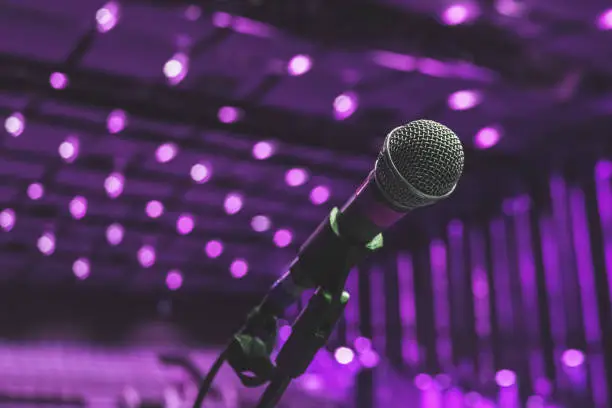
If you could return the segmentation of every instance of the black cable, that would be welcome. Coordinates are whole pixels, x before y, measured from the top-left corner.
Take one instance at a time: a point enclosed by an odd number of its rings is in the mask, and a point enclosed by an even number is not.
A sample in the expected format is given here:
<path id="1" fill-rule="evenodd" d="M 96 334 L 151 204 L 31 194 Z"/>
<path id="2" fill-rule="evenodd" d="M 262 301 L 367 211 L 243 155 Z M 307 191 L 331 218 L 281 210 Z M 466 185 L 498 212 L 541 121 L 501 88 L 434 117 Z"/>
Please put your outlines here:
<path id="1" fill-rule="evenodd" d="M 193 408 L 201 408 L 204 400 L 207 395 L 218 372 L 223 364 L 226 360 L 227 347 L 223 352 L 220 353 L 213 365 L 206 376 L 201 383 L 195 401 L 194 399 Z"/>

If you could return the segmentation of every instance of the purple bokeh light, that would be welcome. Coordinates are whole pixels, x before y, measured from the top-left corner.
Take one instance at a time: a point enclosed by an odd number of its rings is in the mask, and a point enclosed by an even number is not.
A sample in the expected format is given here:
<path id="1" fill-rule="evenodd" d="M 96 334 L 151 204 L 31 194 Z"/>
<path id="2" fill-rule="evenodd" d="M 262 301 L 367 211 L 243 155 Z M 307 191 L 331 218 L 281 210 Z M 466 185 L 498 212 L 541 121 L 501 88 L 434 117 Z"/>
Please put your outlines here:
<path id="1" fill-rule="evenodd" d="M 499 142 L 501 138 L 501 134 L 499 130 L 495 128 L 491 127 L 485 127 L 477 132 L 474 138 L 474 142 L 477 148 L 482 149 L 486 149 L 490 148 L 494 146 Z"/>
<path id="2" fill-rule="evenodd" d="M 365 337 L 357 337 L 354 341 L 354 346 L 358 353 L 363 353 L 363 352 L 371 349 L 372 345 L 371 340 Z"/>
<path id="3" fill-rule="evenodd" d="M 174 291 L 179 289 L 183 284 L 183 277 L 182 273 L 178 270 L 173 270 L 169 271 L 166 277 L 166 284 L 169 290 L 170 290 Z"/>
<path id="4" fill-rule="evenodd" d="M 264 232 L 270 229 L 271 225 L 271 221 L 270 218 L 264 215 L 257 215 L 252 218 L 251 222 L 251 226 L 254 231 L 259 232 Z"/>
<path id="5" fill-rule="evenodd" d="M 37 242 L 37 247 L 42 254 L 46 256 L 52 255 L 55 251 L 55 247 L 56 243 L 54 234 L 50 232 L 47 232 L 40 236 Z"/>
<path id="6" fill-rule="evenodd" d="M 79 220 L 85 217 L 87 211 L 88 203 L 86 198 L 82 196 L 76 196 L 70 201 L 69 205 L 69 209 L 70 213 L 74 219 Z"/>
<path id="7" fill-rule="evenodd" d="M 340 364 L 345 365 L 347 365 L 353 362 L 355 356 L 353 350 L 347 347 L 340 347 L 335 350 L 334 355 L 335 360 Z"/>
<path id="8" fill-rule="evenodd" d="M 164 64 L 163 68 L 163 72 L 168 81 L 169 85 L 176 85 L 183 81 L 183 80 L 187 75 L 189 68 L 189 59 L 187 55 L 183 53 L 176 53 Z"/>
<path id="9" fill-rule="evenodd" d="M 506 369 L 502 369 L 497 372 L 495 376 L 495 380 L 498 386 L 505 388 L 515 385 L 516 381 L 516 375 L 513 371 Z"/>
<path id="10" fill-rule="evenodd" d="M 214 259 L 220 257 L 223 252 L 223 246 L 221 242 L 217 240 L 211 240 L 206 244 L 205 249 L 206 254 L 209 258 Z"/>
<path id="11" fill-rule="evenodd" d="M 285 175 L 285 181 L 288 186 L 295 187 L 303 185 L 308 179 L 308 174 L 305 169 L 298 168 L 294 168 L 287 171 Z"/>
<path id="12" fill-rule="evenodd" d="M 231 263 L 230 268 L 230 272 L 233 277 L 237 279 L 239 279 L 245 276 L 248 272 L 248 263 L 243 259 L 236 259 Z"/>
<path id="13" fill-rule="evenodd" d="M 573 349 L 568 349 L 563 352 L 562 357 L 562 361 L 564 365 L 570 368 L 575 368 L 581 366 L 585 360 L 585 356 L 583 352 L 579 350 Z"/>
<path id="14" fill-rule="evenodd" d="M 15 224 L 16 220 L 16 216 L 14 210 L 10 209 L 4 209 L 0 214 L 0 226 L 4 231 L 8 232 L 12 230 Z"/>
<path id="15" fill-rule="evenodd" d="M 224 207 L 227 214 L 232 215 L 238 213 L 242 209 L 243 205 L 243 199 L 241 195 L 237 193 L 231 193 L 227 195 L 224 203 Z"/>
<path id="16" fill-rule="evenodd" d="M 121 225 L 117 223 L 113 223 L 107 227 L 106 232 L 106 237 L 107 241 L 110 245 L 115 246 L 119 245 L 122 241 L 124 236 L 124 229 Z"/>
<path id="17" fill-rule="evenodd" d="M 329 200 L 330 196 L 330 191 L 327 187 L 323 186 L 318 186 L 314 188 L 313 188 L 310 193 L 310 201 L 315 205 L 319 205 L 323 204 Z"/>
<path id="18" fill-rule="evenodd" d="M 160 201 L 156 200 L 152 200 L 147 203 L 146 208 L 145 210 L 147 215 L 151 218 L 158 218 L 162 215 L 164 211 L 164 207 L 162 203 Z"/>
<path id="19" fill-rule="evenodd" d="M 191 214 L 182 214 L 177 221 L 176 227 L 178 234 L 182 235 L 186 235 L 192 232 L 194 228 L 195 224 L 195 220 Z"/>
<path id="20" fill-rule="evenodd" d="M 18 137 L 24 132 L 25 128 L 25 120 L 24 116 L 20 113 L 16 112 L 5 119 L 4 126 L 7 133 L 14 137 Z"/>
<path id="21" fill-rule="evenodd" d="M 73 273 L 78 279 L 83 280 L 85 279 L 89 276 L 90 272 L 90 263 L 88 259 L 84 258 L 78 258 L 73 264 L 72 269 Z"/>
<path id="22" fill-rule="evenodd" d="M 39 183 L 33 183 L 28 186 L 27 190 L 27 194 L 30 199 L 34 200 L 38 200 L 42 198 L 44 194 L 44 187 Z"/>
<path id="23" fill-rule="evenodd" d="M 127 114 L 123 111 L 118 109 L 111 111 L 107 118 L 107 128 L 110 134 L 117 134 L 124 130 L 127 124 Z"/>
<path id="24" fill-rule="evenodd" d="M 253 146 L 253 152 L 252 150 L 253 157 L 259 160 L 264 160 L 270 157 L 274 154 L 275 150 L 274 143 L 267 141 L 260 141 Z"/>
<path id="25" fill-rule="evenodd" d="M 113 199 L 119 197 L 123 192 L 125 183 L 125 179 L 122 173 L 114 172 L 109 175 L 105 180 L 104 185 L 105 190 L 108 196 Z"/>
<path id="26" fill-rule="evenodd" d="M 462 4 L 455 4 L 450 6 L 443 12 L 442 17 L 443 22 L 448 25 L 458 25 L 467 22 L 470 16 L 470 12 L 467 6 Z"/>
<path id="27" fill-rule="evenodd" d="M 167 163 L 174 159 L 178 152 L 178 147 L 173 143 L 166 143 L 159 146 L 156 151 L 156 160 L 160 163 Z"/>
<path id="28" fill-rule="evenodd" d="M 201 17 L 202 13 L 202 9 L 198 6 L 194 5 L 189 5 L 185 10 L 184 15 L 187 20 L 192 21 L 196 21 Z"/>
<path id="29" fill-rule="evenodd" d="M 415 386 L 420 390 L 423 391 L 427 390 L 431 388 L 433 384 L 433 380 L 431 376 L 427 374 L 423 373 L 422 373 L 415 375 L 414 382 Z"/>
<path id="30" fill-rule="evenodd" d="M 240 117 L 240 113 L 238 109 L 234 107 L 226 106 L 220 108 L 218 112 L 218 118 L 221 123 L 229 124 L 237 121 Z"/>
<path id="31" fill-rule="evenodd" d="M 156 254 L 155 250 L 152 246 L 148 245 L 144 245 L 137 251 L 137 258 L 140 265 L 144 268 L 149 268 L 154 265 L 156 258 Z"/>
<path id="32" fill-rule="evenodd" d="M 50 75 L 50 76 L 49 80 L 50 84 L 53 89 L 60 90 L 65 89 L 68 85 L 68 77 L 63 73 L 59 72 L 55 72 Z"/>
<path id="33" fill-rule="evenodd" d="M 120 9 L 118 3 L 112 1 L 107 3 L 101 8 L 97 11 L 95 16 L 97 25 L 97 30 L 101 33 L 105 33 L 113 29 L 117 24 L 119 20 L 120 16 Z"/>
<path id="34" fill-rule="evenodd" d="M 75 136 L 70 136 L 61 143 L 58 149 L 58 152 L 60 156 L 65 162 L 70 163 L 74 162 L 78 156 L 80 147 L 79 139 Z"/>
<path id="35" fill-rule="evenodd" d="M 464 90 L 462 91 L 458 91 L 450 95 L 448 99 L 448 104 L 450 108 L 454 110 L 461 111 L 467 110 L 473 108 L 481 102 L 481 94 L 475 91 Z"/>
<path id="36" fill-rule="evenodd" d="M 190 176 L 196 183 L 201 184 L 206 183 L 210 179 L 211 175 L 211 170 L 209 165 L 202 163 L 197 163 L 193 165 L 190 171 Z"/>
<path id="37" fill-rule="evenodd" d="M 212 13 L 212 22 L 215 27 L 224 28 L 228 28 L 231 24 L 233 20 L 233 16 L 228 13 L 220 11 Z"/>
<path id="38" fill-rule="evenodd" d="M 275 232 L 274 237 L 274 239 L 273 237 L 274 242 L 277 247 L 282 248 L 286 247 L 291 244 L 293 238 L 292 234 L 289 230 L 285 229 L 280 229 Z"/>
<path id="39" fill-rule="evenodd" d="M 337 120 L 343 120 L 349 118 L 357 110 L 358 104 L 358 99 L 356 94 L 352 92 L 348 92 L 340 95 L 336 97 L 333 103 L 334 113 L 334 118 Z"/>
<path id="40" fill-rule="evenodd" d="M 373 368 L 377 366 L 379 364 L 380 360 L 380 356 L 375 351 L 370 349 L 371 350 L 365 350 L 364 352 L 360 353 L 358 358 L 359 358 L 360 363 L 366 368 Z"/>
<path id="41" fill-rule="evenodd" d="M 294 76 L 299 76 L 303 75 L 309 71 L 312 67 L 312 59 L 305 55 L 295 55 L 289 62 L 287 67 L 289 75 Z"/>
<path id="42" fill-rule="evenodd" d="M 600 30 L 612 30 L 612 9 L 609 9 L 600 14 L 597 20 L 597 25 Z"/>

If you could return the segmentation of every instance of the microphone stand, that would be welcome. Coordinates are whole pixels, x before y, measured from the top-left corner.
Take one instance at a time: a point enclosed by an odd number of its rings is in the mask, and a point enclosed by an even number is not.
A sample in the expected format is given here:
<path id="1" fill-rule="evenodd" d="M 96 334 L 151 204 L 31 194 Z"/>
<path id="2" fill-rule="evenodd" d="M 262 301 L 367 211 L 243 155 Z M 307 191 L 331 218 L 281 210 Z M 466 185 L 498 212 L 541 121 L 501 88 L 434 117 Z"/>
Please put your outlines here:
<path id="1" fill-rule="evenodd" d="M 370 253 L 382 247 L 382 234 L 365 245 L 356 245 L 348 242 L 339 235 L 337 223 L 338 209 L 334 208 L 322 226 L 329 229 L 330 234 L 321 234 L 322 238 L 314 243 L 316 258 L 324 259 L 328 256 L 335 258 L 333 263 L 339 270 L 324 277 L 319 276 L 314 278 L 316 290 L 293 324 L 291 334 L 279 352 L 275 360 L 276 365 L 272 362 L 271 355 L 276 342 L 277 328 L 277 318 L 273 313 L 264 310 L 261 303 L 251 311 L 244 326 L 232 338 L 224 351 L 220 354 L 202 383 L 192 408 L 200 408 L 222 364 L 226 362 L 231 366 L 245 387 L 256 387 L 269 383 L 255 408 L 274 408 L 292 381 L 304 373 L 320 349 L 326 344 L 343 312 L 350 296 L 344 289 L 351 267 Z M 305 255 L 305 263 L 314 260 Z"/>

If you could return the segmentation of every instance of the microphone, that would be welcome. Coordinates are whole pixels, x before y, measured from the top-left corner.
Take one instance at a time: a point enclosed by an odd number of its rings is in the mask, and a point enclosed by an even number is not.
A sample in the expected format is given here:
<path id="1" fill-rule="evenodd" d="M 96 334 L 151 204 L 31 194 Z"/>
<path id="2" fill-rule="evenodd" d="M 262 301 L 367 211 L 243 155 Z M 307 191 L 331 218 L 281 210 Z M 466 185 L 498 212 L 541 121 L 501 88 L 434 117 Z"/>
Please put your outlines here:
<path id="1" fill-rule="evenodd" d="M 364 247 L 373 250 L 382 245 L 382 232 L 412 210 L 433 204 L 450 196 L 455 189 L 463 171 L 464 155 L 462 144 L 456 134 L 446 126 L 432 120 L 415 120 L 392 130 L 386 137 L 373 169 L 353 195 L 340 209 L 334 209 L 302 246 L 285 274 L 276 281 L 260 305 L 258 310 L 281 318 L 286 308 L 298 301 L 305 290 L 318 287 L 341 292 L 348 272 L 364 255 Z"/>

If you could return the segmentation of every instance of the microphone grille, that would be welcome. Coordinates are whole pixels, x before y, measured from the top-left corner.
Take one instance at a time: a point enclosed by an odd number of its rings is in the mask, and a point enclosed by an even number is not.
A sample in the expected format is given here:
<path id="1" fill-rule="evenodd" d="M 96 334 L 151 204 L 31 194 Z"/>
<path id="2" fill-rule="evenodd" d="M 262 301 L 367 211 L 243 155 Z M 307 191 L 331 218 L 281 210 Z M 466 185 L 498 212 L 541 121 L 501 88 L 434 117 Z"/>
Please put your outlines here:
<path id="1" fill-rule="evenodd" d="M 392 130 L 386 138 L 383 149 L 377 161 L 375 174 L 376 180 L 382 191 L 396 208 L 403 210 L 408 210 L 434 203 L 452 193 L 463 171 L 464 155 L 462 144 L 456 134 L 449 128 L 437 122 L 429 120 L 416 120 Z"/>

